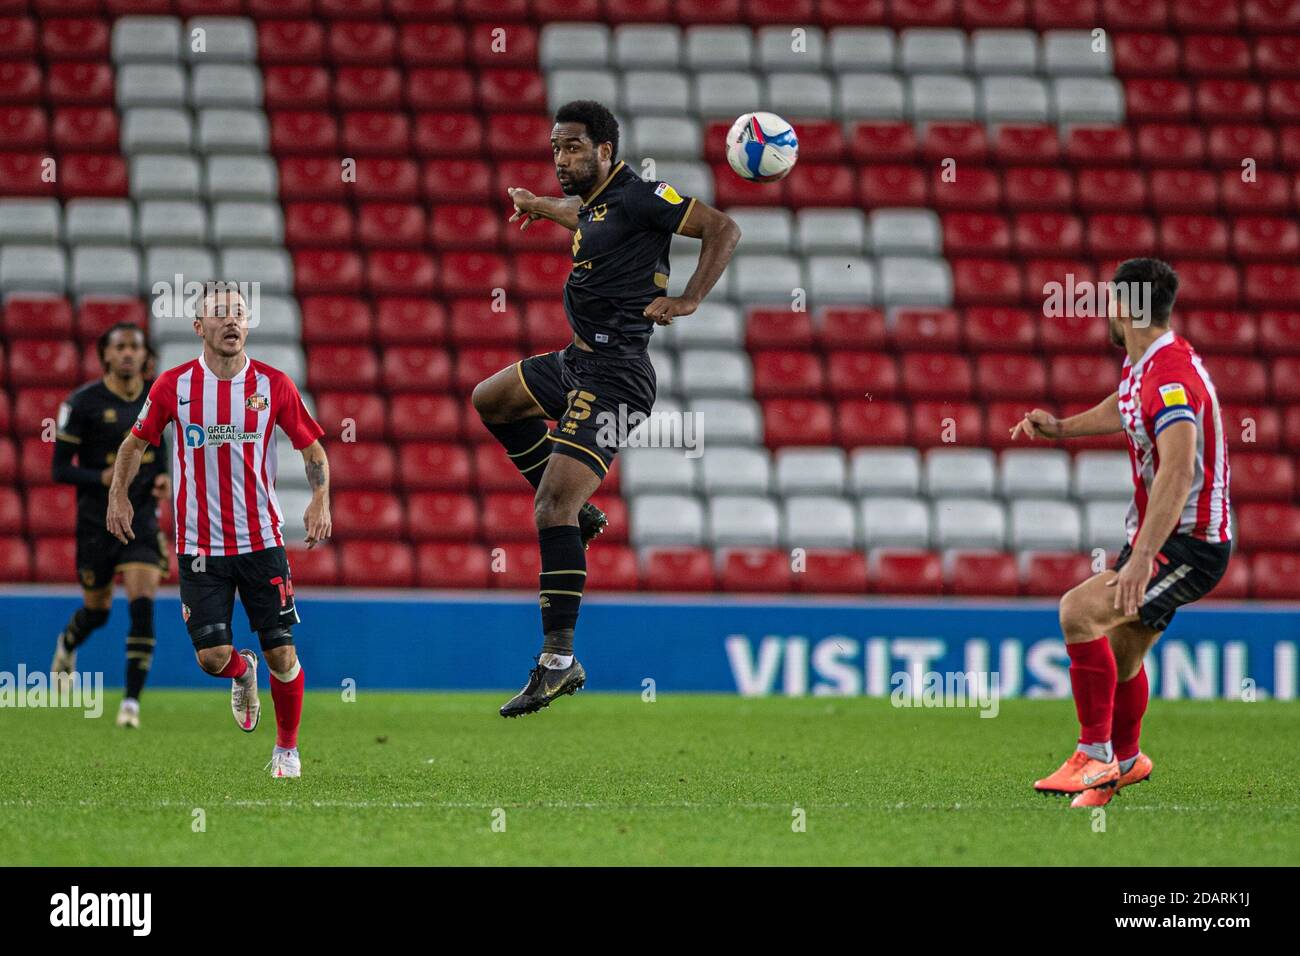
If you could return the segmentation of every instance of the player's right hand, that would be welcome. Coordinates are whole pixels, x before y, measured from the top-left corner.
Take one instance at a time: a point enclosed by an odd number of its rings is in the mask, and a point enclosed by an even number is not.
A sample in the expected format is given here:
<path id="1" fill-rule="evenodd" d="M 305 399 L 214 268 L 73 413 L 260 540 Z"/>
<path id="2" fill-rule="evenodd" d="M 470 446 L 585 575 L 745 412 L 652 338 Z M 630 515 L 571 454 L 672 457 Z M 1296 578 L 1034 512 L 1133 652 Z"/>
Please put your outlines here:
<path id="1" fill-rule="evenodd" d="M 521 231 L 526 230 L 530 223 L 543 217 L 538 213 L 533 211 L 533 204 L 536 200 L 536 196 L 528 190 L 520 187 L 508 187 L 507 191 L 515 205 L 515 211 L 508 221 L 512 223 L 522 218 Z"/>
<path id="2" fill-rule="evenodd" d="M 133 508 L 129 500 L 125 495 L 110 498 L 106 520 L 107 531 L 124 544 L 135 537 L 132 527 L 133 523 Z"/>
<path id="3" fill-rule="evenodd" d="M 1061 432 L 1060 421 L 1052 414 L 1042 409 L 1036 409 L 1025 414 L 1024 418 L 1009 431 L 1013 441 L 1022 433 L 1032 440 L 1039 437 L 1050 439 L 1061 438 Z"/>

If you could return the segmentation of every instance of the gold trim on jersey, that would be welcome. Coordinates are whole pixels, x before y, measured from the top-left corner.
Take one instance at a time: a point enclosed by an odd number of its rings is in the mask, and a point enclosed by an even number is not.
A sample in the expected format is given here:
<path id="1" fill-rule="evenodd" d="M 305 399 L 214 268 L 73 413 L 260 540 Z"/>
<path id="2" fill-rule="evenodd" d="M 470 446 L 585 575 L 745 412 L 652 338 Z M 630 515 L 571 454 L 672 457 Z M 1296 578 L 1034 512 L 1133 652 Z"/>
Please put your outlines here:
<path id="1" fill-rule="evenodd" d="M 596 190 L 587 197 L 583 199 L 583 207 L 588 206 L 609 184 L 625 164 L 624 161 L 619 161 L 607 178 Z"/>
<path id="2" fill-rule="evenodd" d="M 654 283 L 658 288 L 667 289 L 669 277 L 665 273 L 655 272 L 653 278 Z"/>
<path id="3" fill-rule="evenodd" d="M 601 457 L 587 448 L 574 442 L 548 434 L 548 437 L 553 441 L 564 444 L 583 451 L 588 454 L 600 464 L 603 472 L 607 474 L 609 469 Z"/>
<path id="4" fill-rule="evenodd" d="M 674 233 L 680 235 L 696 203 L 696 198 L 692 197 Z"/>

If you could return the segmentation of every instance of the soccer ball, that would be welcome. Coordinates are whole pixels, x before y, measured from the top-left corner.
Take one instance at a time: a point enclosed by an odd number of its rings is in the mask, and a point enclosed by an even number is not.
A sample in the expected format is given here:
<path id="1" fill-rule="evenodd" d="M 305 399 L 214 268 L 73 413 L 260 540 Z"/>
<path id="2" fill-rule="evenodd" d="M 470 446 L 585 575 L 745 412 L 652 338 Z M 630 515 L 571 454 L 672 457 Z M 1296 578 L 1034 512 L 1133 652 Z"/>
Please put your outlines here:
<path id="1" fill-rule="evenodd" d="M 769 182 L 779 180 L 788 174 L 795 164 L 798 153 L 798 141 L 793 128 L 782 118 L 770 112 L 754 112 L 741 115 L 730 128 L 726 140 L 727 159 L 733 170 L 744 179 L 759 182 Z"/>

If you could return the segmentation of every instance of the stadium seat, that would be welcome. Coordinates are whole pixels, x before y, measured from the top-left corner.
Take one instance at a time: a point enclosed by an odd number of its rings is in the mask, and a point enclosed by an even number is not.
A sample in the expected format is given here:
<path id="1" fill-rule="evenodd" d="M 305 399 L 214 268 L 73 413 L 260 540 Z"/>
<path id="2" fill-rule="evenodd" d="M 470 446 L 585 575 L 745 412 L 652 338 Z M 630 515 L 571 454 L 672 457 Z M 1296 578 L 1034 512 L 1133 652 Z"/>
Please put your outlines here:
<path id="1" fill-rule="evenodd" d="M 722 590 L 736 592 L 784 593 L 792 589 L 792 576 L 790 556 L 780 550 L 757 548 L 729 548 L 721 553 L 718 580 Z"/>
<path id="2" fill-rule="evenodd" d="M 642 555 L 641 578 L 647 590 L 666 592 L 681 591 L 687 592 L 714 591 L 717 585 L 712 557 L 708 551 L 698 548 L 647 548 Z"/>
<path id="3" fill-rule="evenodd" d="M 1255 555 L 1250 560 L 1250 597 L 1257 600 L 1280 600 L 1293 601 L 1300 597 L 1300 554 L 1293 552 L 1266 551 Z M 1244 557 L 1239 557 L 1237 561 L 1244 561 Z"/>
<path id="4" fill-rule="evenodd" d="M 946 593 L 957 596 L 987 597 L 1002 596 L 1016 596 L 1019 592 L 1019 574 L 1014 556 L 1000 551 L 976 551 L 957 551 L 950 555 L 946 572 Z"/>
<path id="5" fill-rule="evenodd" d="M 943 589 L 943 576 L 941 560 L 937 554 L 927 551 L 881 549 L 872 554 L 869 566 L 872 589 L 878 592 L 903 595 L 940 595 Z"/>
<path id="6" fill-rule="evenodd" d="M 1235 508 L 1237 546 L 1244 551 L 1254 551 L 1266 549 L 1281 550 L 1300 550 L 1300 507 L 1287 503 L 1259 502 L 1247 502 Z"/>
<path id="7" fill-rule="evenodd" d="M 1094 573 L 1092 559 L 1086 554 L 1068 552 L 1030 551 L 1022 554 L 1021 571 L 1024 595 L 1059 598 L 1067 591 L 1091 577 Z"/>

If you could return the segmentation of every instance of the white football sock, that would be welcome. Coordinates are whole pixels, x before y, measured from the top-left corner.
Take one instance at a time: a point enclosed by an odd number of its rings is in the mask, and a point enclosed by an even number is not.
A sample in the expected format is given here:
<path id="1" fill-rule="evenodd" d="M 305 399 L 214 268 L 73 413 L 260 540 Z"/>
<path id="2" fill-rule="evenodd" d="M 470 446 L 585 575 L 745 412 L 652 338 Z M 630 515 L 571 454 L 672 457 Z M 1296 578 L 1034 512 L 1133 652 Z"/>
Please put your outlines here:
<path id="1" fill-rule="evenodd" d="M 565 669 L 572 665 L 573 659 L 573 654 L 563 655 L 549 653 L 544 653 L 540 655 L 539 663 L 544 667 L 551 669 Z"/>
<path id="2" fill-rule="evenodd" d="M 1136 754 L 1134 757 L 1119 761 L 1119 768 L 1122 774 L 1130 771 L 1135 764 L 1138 757 Z"/>
<path id="3" fill-rule="evenodd" d="M 1108 763 L 1113 759 L 1113 751 L 1111 741 L 1107 741 L 1103 743 L 1085 744 L 1079 743 L 1077 750 L 1085 752 L 1093 759 Z"/>

